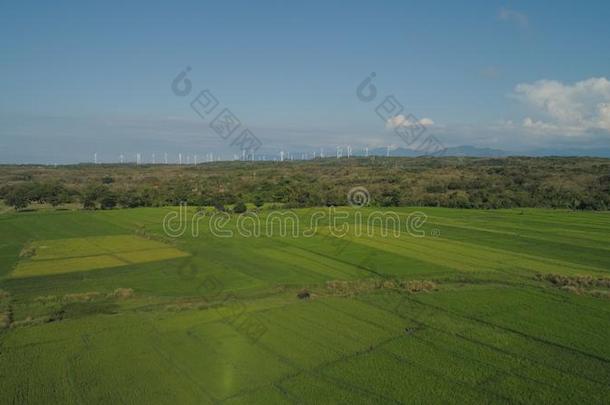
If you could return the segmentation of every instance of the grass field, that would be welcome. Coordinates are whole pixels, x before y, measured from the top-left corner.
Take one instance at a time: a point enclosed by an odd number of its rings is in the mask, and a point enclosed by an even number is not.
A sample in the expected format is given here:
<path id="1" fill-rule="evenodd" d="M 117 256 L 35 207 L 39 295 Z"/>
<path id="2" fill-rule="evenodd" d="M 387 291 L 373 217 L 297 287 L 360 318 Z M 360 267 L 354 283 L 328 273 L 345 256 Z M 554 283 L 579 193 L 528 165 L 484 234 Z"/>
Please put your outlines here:
<path id="1" fill-rule="evenodd" d="M 166 245 L 160 242 L 145 239 L 132 235 L 108 236 L 59 239 L 51 240 L 35 241 L 27 245 L 19 256 L 22 257 L 26 256 L 29 260 L 20 260 L 11 277 L 25 277 L 40 276 L 122 266 L 153 261 L 170 259 L 189 255 L 184 252 Z"/>
<path id="2" fill-rule="evenodd" d="M 610 391 L 610 214 L 603 212 L 578 212 L 534 209 L 481 211 L 434 208 L 417 209 L 427 214 L 423 237 L 370 235 L 333 237 L 324 221 L 315 237 L 215 237 L 205 225 L 196 238 L 189 232 L 175 239 L 164 235 L 161 222 L 168 209 L 148 208 L 89 212 L 29 212 L 0 214 L 0 403 L 372 403 L 608 403 Z M 314 209 L 294 211 L 305 221 Z M 414 209 L 397 209 L 404 220 Z M 357 211 L 371 213 L 370 209 L 350 210 L 350 222 Z M 310 298 L 296 297 L 306 289 Z M 226 227 L 235 225 L 234 216 Z"/>

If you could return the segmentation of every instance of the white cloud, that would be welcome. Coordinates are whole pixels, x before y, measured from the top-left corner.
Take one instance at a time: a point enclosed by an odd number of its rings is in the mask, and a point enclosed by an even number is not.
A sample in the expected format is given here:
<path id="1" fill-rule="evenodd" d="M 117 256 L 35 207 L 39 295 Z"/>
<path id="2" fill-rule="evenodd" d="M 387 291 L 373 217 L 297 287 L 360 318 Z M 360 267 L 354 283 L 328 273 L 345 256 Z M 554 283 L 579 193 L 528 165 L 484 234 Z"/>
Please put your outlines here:
<path id="1" fill-rule="evenodd" d="M 423 118 L 418 122 L 422 125 L 427 127 L 435 124 L 434 121 L 429 118 Z"/>
<path id="2" fill-rule="evenodd" d="M 412 116 L 413 115 L 406 116 L 402 114 L 399 114 L 387 120 L 386 124 L 386 128 L 393 129 L 400 126 L 407 127 L 421 125 L 425 127 L 429 127 L 435 124 L 433 120 L 429 118 L 423 118 L 419 120 Z"/>
<path id="3" fill-rule="evenodd" d="M 605 129 L 610 131 L 610 104 L 608 103 L 599 103 L 598 106 L 599 119 L 598 124 L 600 128 L 605 128 Z"/>
<path id="4" fill-rule="evenodd" d="M 577 126 L 573 126 L 559 125 L 548 122 L 533 119 L 530 117 L 523 118 L 522 127 L 532 133 L 535 133 L 543 135 L 546 134 L 560 133 L 567 136 L 572 135 L 579 135 L 584 132 L 582 128 Z"/>
<path id="5" fill-rule="evenodd" d="M 531 83 L 517 84 L 513 95 L 532 109 L 532 114 L 539 119 L 529 116 L 523 120 L 523 127 L 534 132 L 543 133 L 559 133 L 569 136 L 580 135 L 587 132 L 610 132 L 610 81 L 603 77 L 600 78 L 591 78 L 571 84 L 565 84 L 558 81 L 542 80 Z"/>
<path id="6" fill-rule="evenodd" d="M 522 27 L 528 26 L 529 22 L 527 15 L 517 11 L 502 7 L 499 12 L 498 17 L 500 20 L 512 22 L 517 24 Z"/>

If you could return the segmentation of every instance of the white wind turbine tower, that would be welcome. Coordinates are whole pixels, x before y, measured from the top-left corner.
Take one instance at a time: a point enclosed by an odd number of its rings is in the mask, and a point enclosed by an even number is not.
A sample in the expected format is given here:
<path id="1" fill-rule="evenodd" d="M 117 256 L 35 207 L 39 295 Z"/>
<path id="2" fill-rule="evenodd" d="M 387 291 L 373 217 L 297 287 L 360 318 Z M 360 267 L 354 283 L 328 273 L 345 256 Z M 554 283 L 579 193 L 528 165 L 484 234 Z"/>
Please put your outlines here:
<path id="1" fill-rule="evenodd" d="M 351 145 L 348 145 L 347 148 L 347 157 L 350 158 L 352 153 L 352 150 Z"/>
<path id="2" fill-rule="evenodd" d="M 194 157 L 194 164 L 197 165 L 197 154 L 195 154 Z"/>
<path id="3" fill-rule="evenodd" d="M 94 164 L 95 164 L 99 163 L 97 161 L 97 152 L 95 152 L 94 155 Z"/>
<path id="4" fill-rule="evenodd" d="M 282 151 L 284 150 L 280 151 L 280 161 L 283 162 L 284 160 L 284 151 Z"/>
<path id="5" fill-rule="evenodd" d="M 182 163 L 182 155 L 180 152 L 178 155 L 178 164 L 181 165 Z"/>
<path id="6" fill-rule="evenodd" d="M 368 157 L 369 157 L 369 148 L 367 147 L 365 147 L 365 156 Z"/>
<path id="7" fill-rule="evenodd" d="M 120 154 L 120 163 L 123 164 L 124 162 L 124 155 L 122 154 Z"/>
<path id="8" fill-rule="evenodd" d="M 320 148 L 320 158 L 324 158 L 324 149 L 322 148 Z"/>
<path id="9" fill-rule="evenodd" d="M 164 163 L 167 164 L 168 164 L 168 156 L 166 151 L 164 154 Z"/>
<path id="10" fill-rule="evenodd" d="M 156 164 L 156 160 L 155 153 L 152 153 L 152 164 Z"/>
<path id="11" fill-rule="evenodd" d="M 336 155 L 337 159 L 340 159 L 342 156 L 342 151 L 343 153 L 342 147 L 338 146 L 336 148 Z"/>

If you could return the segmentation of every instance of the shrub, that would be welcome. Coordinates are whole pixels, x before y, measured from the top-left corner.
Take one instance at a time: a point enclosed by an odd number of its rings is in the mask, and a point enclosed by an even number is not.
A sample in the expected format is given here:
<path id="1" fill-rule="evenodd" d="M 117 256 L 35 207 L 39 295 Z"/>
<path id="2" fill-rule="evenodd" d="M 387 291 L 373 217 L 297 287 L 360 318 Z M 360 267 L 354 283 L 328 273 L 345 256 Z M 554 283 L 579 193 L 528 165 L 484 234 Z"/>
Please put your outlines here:
<path id="1" fill-rule="evenodd" d="M 10 317 L 8 313 L 2 312 L 0 314 L 0 329 L 6 329 L 10 327 Z"/>
<path id="2" fill-rule="evenodd" d="M 112 294 L 112 296 L 113 296 L 120 299 L 124 299 L 132 297 L 135 291 L 131 288 L 116 288 Z"/>
<path id="3" fill-rule="evenodd" d="M 107 175 L 102 178 L 102 183 L 105 184 L 110 184 L 114 182 L 113 176 Z"/>
<path id="4" fill-rule="evenodd" d="M 437 290 L 437 286 L 434 282 L 426 280 L 411 280 L 403 284 L 403 288 L 410 292 L 426 292 L 430 291 Z"/>
<path id="5" fill-rule="evenodd" d="M 116 198 L 112 195 L 106 195 L 100 199 L 100 208 L 105 210 L 106 209 L 110 209 L 114 208 L 117 204 Z"/>
<path id="6" fill-rule="evenodd" d="M 310 294 L 308 290 L 306 289 L 302 289 L 297 295 L 298 298 L 301 299 L 306 299 L 310 298 Z"/>
<path id="7" fill-rule="evenodd" d="M 382 289 L 387 290 L 406 291 L 410 293 L 426 292 L 438 290 L 437 284 L 432 281 L 424 280 L 409 280 L 387 279 L 369 279 L 367 280 L 345 281 L 335 280 L 326 282 L 326 287 L 333 295 L 346 296 L 352 296 L 356 294 Z"/>
<path id="8" fill-rule="evenodd" d="M 591 290 L 591 295 L 595 297 L 600 298 L 610 299 L 610 291 L 598 290 L 593 290 L 592 292 Z"/>
<path id="9" fill-rule="evenodd" d="M 239 214 L 243 213 L 247 211 L 247 208 L 244 202 L 242 201 L 240 201 L 236 203 L 233 209 L 233 212 Z"/>
<path id="10" fill-rule="evenodd" d="M 603 298 L 610 298 L 610 291 L 600 290 L 592 290 L 592 288 L 610 288 L 610 278 L 604 277 L 598 277 L 596 278 L 589 275 L 575 276 L 569 276 L 554 274 L 537 274 L 535 277 L 536 279 L 549 282 L 554 286 L 560 288 L 565 291 L 577 294 L 582 294 L 587 293 L 594 297 Z"/>
<path id="11" fill-rule="evenodd" d="M 22 258 L 26 258 L 31 257 L 35 255 L 36 251 L 35 247 L 28 245 L 26 245 L 20 252 L 19 257 Z"/>
<path id="12" fill-rule="evenodd" d="M 15 208 L 15 210 L 25 209 L 30 203 L 30 198 L 27 189 L 24 187 L 17 187 L 8 191 L 4 198 L 6 204 Z"/>
<path id="13" fill-rule="evenodd" d="M 260 209 L 264 204 L 264 199 L 259 195 L 255 195 L 253 201 L 253 202 L 257 209 Z"/>
<path id="14" fill-rule="evenodd" d="M 46 305 L 50 303 L 56 303 L 59 301 L 59 297 L 51 295 L 47 296 L 38 296 L 33 300 L 36 302 Z"/>
<path id="15" fill-rule="evenodd" d="M 96 299 L 97 298 L 101 297 L 102 294 L 98 292 L 88 292 L 84 293 L 78 293 L 68 294 L 63 297 L 63 301 L 66 302 L 89 302 Z"/>

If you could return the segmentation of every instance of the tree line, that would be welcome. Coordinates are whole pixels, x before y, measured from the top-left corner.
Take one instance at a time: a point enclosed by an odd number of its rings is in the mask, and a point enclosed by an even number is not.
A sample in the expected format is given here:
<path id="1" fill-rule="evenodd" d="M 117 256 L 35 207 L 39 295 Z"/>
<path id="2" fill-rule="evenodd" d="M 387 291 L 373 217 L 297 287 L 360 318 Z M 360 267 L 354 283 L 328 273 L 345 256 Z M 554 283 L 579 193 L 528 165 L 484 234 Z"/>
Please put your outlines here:
<path id="1" fill-rule="evenodd" d="M 434 206 L 456 208 L 482 208 L 486 209 L 524 207 L 566 208 L 582 210 L 607 210 L 610 206 L 610 160 L 593 158 L 357 158 L 338 160 L 327 159 L 301 162 L 224 162 L 191 166 L 74 165 L 57 168 L 20 166 L 0 166 L 0 196 L 7 205 L 21 210 L 33 203 L 48 204 L 55 207 L 75 203 L 86 209 L 104 209 L 167 206 L 185 202 L 193 206 L 212 206 L 222 210 L 229 206 L 238 211 L 245 210 L 246 203 L 260 207 L 266 203 L 285 208 L 348 205 L 347 195 L 350 189 L 357 186 L 368 189 L 371 205 L 383 207 L 406 206 Z"/>

